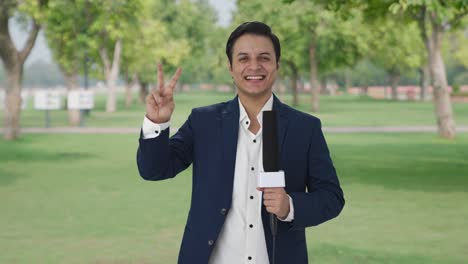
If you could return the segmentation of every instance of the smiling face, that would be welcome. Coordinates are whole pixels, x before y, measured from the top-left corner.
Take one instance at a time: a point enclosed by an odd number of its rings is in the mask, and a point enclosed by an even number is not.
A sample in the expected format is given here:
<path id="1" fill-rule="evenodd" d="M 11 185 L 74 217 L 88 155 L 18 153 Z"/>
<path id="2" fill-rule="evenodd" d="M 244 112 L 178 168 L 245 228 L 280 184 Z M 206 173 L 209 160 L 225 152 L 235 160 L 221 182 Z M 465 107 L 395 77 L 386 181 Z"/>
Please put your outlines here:
<path id="1" fill-rule="evenodd" d="M 235 41 L 232 52 L 232 65 L 230 65 L 230 72 L 238 89 L 238 93 L 240 97 L 250 97 L 252 98 L 270 96 L 271 94 L 273 84 L 276 78 L 278 67 L 272 41 L 268 38 L 263 36 L 250 34 L 244 34 Z"/>

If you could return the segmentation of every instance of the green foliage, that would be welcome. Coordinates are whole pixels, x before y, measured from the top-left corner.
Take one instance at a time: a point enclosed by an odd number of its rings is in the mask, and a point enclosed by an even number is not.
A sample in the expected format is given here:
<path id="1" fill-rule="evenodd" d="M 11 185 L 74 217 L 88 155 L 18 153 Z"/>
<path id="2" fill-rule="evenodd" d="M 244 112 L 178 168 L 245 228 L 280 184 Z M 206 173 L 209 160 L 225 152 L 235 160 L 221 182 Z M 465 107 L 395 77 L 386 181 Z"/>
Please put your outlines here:
<path id="1" fill-rule="evenodd" d="M 449 1 L 437 0 L 393 0 L 389 7 L 389 11 L 395 14 L 401 12 L 406 13 L 410 15 L 414 15 L 418 13 L 423 9 L 430 13 L 431 13 L 431 21 L 436 25 L 443 26 L 445 27 L 450 25 L 451 29 L 452 28 L 460 27 L 463 16 L 468 14 L 468 0 L 453 0 Z"/>
<path id="2" fill-rule="evenodd" d="M 123 39 L 122 70 L 131 75 L 136 73 L 142 82 L 151 82 L 156 80 L 156 66 L 158 62 L 163 63 L 168 66 L 176 67 L 181 61 L 183 57 L 188 55 L 190 48 L 188 41 L 184 39 L 172 37 L 169 27 L 162 19 L 155 16 L 155 10 L 162 11 L 158 7 L 158 1 L 143 1 L 137 17 L 136 26 L 127 32 Z"/>
<path id="3" fill-rule="evenodd" d="M 74 73 L 78 73 L 85 58 L 85 54 L 89 49 L 90 35 L 88 31 L 89 15 L 89 5 L 86 0 L 77 0 L 72 4 L 69 2 L 58 0 L 50 0 L 49 5 L 49 10 L 47 18 L 47 24 L 45 32 L 49 46 L 52 52 L 54 59 L 65 73 L 69 74 Z"/>
<path id="4" fill-rule="evenodd" d="M 349 11 L 353 14 L 353 19 L 344 20 L 339 16 L 320 5 L 309 1 L 294 1 L 290 5 L 280 0 L 269 0 L 267 1 L 240 1 L 235 16 L 235 24 L 247 21 L 257 20 L 269 24 L 280 39 L 282 44 L 282 60 L 287 65 L 293 63 L 303 75 L 308 73 L 309 63 L 309 46 L 312 40 L 316 42 L 318 62 L 318 70 L 320 74 L 325 75 L 335 71 L 340 68 L 349 67 L 353 65 L 361 58 L 367 47 L 362 37 L 364 33 L 359 26 L 360 17 L 356 10 Z M 281 71 L 284 75 L 288 75 L 292 72 L 289 67 L 282 67 Z"/>
<path id="5" fill-rule="evenodd" d="M 159 15 L 167 24 L 172 37 L 178 39 L 183 39 L 189 43 L 190 47 L 183 50 L 179 50 L 179 52 L 185 52 L 180 63 L 183 67 L 183 73 L 180 79 L 180 83 L 198 83 L 210 80 L 217 80 L 222 83 L 231 78 L 225 78 L 227 73 L 226 68 L 224 50 L 225 42 L 227 38 L 227 32 L 217 25 L 217 17 L 215 9 L 209 5 L 208 1 L 195 1 L 183 0 L 176 4 L 171 4 L 172 8 L 166 8 L 165 13 Z"/>
<path id="6" fill-rule="evenodd" d="M 371 37 L 369 41 L 370 48 L 368 54 L 369 58 L 376 64 L 384 68 L 387 72 L 402 73 L 420 67 L 425 61 L 424 44 L 423 44 L 419 35 L 419 30 L 416 23 L 408 23 L 404 24 L 393 19 L 383 19 L 374 22 L 372 25 L 366 25 L 371 33 Z"/>

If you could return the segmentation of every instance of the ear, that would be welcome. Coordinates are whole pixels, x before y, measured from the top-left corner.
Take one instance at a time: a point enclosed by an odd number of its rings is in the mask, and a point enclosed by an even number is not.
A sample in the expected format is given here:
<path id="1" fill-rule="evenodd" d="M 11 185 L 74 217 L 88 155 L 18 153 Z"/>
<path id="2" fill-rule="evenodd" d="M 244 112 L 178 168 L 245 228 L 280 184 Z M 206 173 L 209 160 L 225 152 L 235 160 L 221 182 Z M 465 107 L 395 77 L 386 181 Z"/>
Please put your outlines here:
<path id="1" fill-rule="evenodd" d="M 229 60 L 227 60 L 227 64 L 226 65 L 232 77 L 232 71 L 233 73 L 231 62 L 230 64 Z"/>

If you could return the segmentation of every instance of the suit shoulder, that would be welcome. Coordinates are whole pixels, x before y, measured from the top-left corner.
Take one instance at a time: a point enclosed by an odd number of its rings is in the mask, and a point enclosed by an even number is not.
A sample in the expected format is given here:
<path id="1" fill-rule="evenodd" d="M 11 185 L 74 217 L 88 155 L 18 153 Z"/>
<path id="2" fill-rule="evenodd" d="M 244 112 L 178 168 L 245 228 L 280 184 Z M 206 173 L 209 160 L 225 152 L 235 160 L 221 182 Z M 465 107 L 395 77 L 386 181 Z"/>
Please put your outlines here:
<path id="1" fill-rule="evenodd" d="M 210 105 L 199 107 L 193 108 L 191 113 L 204 115 L 209 114 L 216 114 L 220 112 L 224 107 L 226 103 L 227 102 L 220 102 L 222 103 L 218 103 Z"/>
<path id="2" fill-rule="evenodd" d="M 291 106 L 284 104 L 282 105 L 290 117 L 292 117 L 292 119 L 301 122 L 303 122 L 314 125 L 319 125 L 321 124 L 321 120 L 317 117 L 308 113 L 301 111 L 291 107 Z"/>

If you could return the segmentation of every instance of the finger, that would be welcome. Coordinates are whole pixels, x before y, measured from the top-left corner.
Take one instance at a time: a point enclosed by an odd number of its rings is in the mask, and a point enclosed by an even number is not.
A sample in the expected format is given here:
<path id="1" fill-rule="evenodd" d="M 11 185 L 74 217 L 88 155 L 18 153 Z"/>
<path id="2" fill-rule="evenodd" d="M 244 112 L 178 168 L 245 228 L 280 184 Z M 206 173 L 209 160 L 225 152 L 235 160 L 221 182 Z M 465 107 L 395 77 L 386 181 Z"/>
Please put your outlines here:
<path id="1" fill-rule="evenodd" d="M 265 188 L 263 188 L 257 187 L 256 189 L 261 192 L 263 192 Z"/>
<path id="2" fill-rule="evenodd" d="M 180 67 L 179 67 L 174 74 L 169 84 L 170 85 L 168 85 L 171 90 L 175 90 L 174 89 L 179 78 L 181 74 L 182 70 Z"/>
<path id="3" fill-rule="evenodd" d="M 280 193 L 282 188 L 280 187 L 276 187 L 278 188 L 264 188 L 264 193 Z"/>
<path id="4" fill-rule="evenodd" d="M 158 66 L 158 83 L 159 89 L 161 92 L 164 88 L 164 80 L 162 64 L 159 63 Z"/>
<path id="5" fill-rule="evenodd" d="M 275 214 L 277 211 L 274 207 L 266 207 L 266 210 L 267 212 Z"/>
<path id="6" fill-rule="evenodd" d="M 156 105 L 160 105 L 162 101 L 162 99 L 159 93 L 155 91 L 151 93 L 152 96 L 155 101 Z"/>
<path id="7" fill-rule="evenodd" d="M 278 206 L 276 202 L 272 200 L 264 200 L 264 205 L 267 207 L 276 207 Z"/>
<path id="8" fill-rule="evenodd" d="M 155 104 L 156 106 L 156 102 L 152 94 L 148 94 L 146 97 L 146 100 L 145 101 L 149 104 L 154 106 Z"/>

